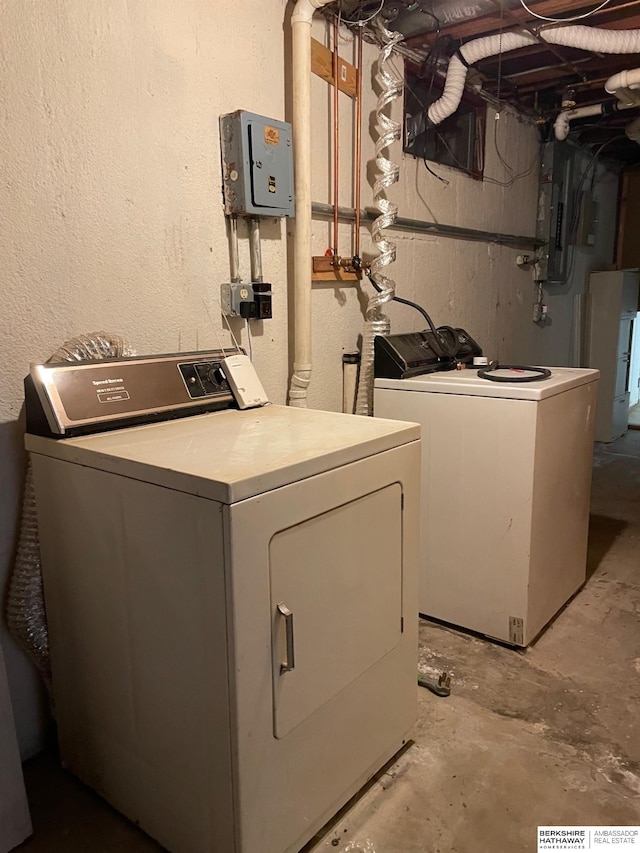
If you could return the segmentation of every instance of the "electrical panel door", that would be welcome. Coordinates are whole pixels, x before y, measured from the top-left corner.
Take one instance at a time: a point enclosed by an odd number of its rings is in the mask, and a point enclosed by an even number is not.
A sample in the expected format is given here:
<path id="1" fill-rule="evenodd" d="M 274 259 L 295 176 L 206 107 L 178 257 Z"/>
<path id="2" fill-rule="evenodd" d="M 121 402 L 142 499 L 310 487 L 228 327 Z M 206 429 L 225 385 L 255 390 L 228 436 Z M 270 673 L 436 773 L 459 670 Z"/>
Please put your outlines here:
<path id="1" fill-rule="evenodd" d="M 555 142 L 544 144 L 540 170 L 537 230 L 537 236 L 543 244 L 539 250 L 535 273 L 535 280 L 559 285 L 566 284 L 569 247 L 572 239 L 570 223 L 573 216 L 572 197 L 572 162 L 571 149 L 567 142 Z"/>
<path id="2" fill-rule="evenodd" d="M 251 188 L 253 205 L 258 208 L 288 208 L 292 200 L 291 169 L 291 145 L 289 128 L 280 126 L 260 120 L 251 120 L 248 125 L 251 160 Z"/>
<path id="3" fill-rule="evenodd" d="M 225 213 L 229 215 L 266 216 L 294 216 L 292 148 L 292 132 L 290 124 L 240 110 L 220 117 L 220 127 Z"/>

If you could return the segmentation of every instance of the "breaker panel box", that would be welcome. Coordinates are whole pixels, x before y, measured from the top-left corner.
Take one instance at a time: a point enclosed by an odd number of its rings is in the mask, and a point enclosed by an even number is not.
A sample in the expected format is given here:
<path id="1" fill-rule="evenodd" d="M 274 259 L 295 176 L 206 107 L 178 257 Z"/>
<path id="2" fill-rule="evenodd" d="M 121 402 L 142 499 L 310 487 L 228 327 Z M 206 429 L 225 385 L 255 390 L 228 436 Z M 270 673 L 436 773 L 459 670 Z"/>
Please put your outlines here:
<path id="1" fill-rule="evenodd" d="M 294 217 L 293 171 L 292 156 L 292 132 L 290 124 L 241 110 L 220 117 L 220 126 L 224 205 L 226 215 Z"/>
<path id="2" fill-rule="evenodd" d="M 537 226 L 536 235 L 544 244 L 539 250 L 535 273 L 535 280 L 560 285 L 566 284 L 568 272 L 569 250 L 572 237 L 570 223 L 573 216 L 572 197 L 572 167 L 573 161 L 572 150 L 566 141 L 547 142 L 543 147 L 543 153 L 540 171 Z"/>

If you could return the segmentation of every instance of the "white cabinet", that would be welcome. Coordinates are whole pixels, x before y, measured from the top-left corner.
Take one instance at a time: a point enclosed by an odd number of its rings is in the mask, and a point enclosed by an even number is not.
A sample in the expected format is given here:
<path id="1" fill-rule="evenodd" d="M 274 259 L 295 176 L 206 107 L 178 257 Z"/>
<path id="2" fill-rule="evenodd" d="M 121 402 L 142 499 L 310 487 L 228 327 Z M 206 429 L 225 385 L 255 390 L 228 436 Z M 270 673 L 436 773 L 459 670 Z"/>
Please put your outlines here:
<path id="1" fill-rule="evenodd" d="M 638 308 L 639 274 L 637 270 L 623 270 L 621 271 L 595 272 L 590 275 L 589 289 L 588 344 L 588 366 L 599 369 L 601 374 L 596 416 L 595 437 L 597 441 L 610 442 L 621 436 L 627 429 L 630 392 L 629 383 L 630 354 L 633 326 Z"/>

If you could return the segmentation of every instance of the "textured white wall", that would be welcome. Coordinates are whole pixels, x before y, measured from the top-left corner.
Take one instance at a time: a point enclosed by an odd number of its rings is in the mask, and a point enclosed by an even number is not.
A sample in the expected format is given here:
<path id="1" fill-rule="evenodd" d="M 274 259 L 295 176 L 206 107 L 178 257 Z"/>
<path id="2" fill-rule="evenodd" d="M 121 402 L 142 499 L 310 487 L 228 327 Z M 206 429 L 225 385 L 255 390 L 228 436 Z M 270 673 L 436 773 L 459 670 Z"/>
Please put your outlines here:
<path id="1" fill-rule="evenodd" d="M 127 336 L 140 352 L 160 352 L 218 345 L 204 305 L 219 330 L 218 285 L 228 277 L 227 243 L 221 205 L 217 121 L 220 113 L 242 108 L 279 118 L 285 117 L 286 77 L 285 0 L 162 0 L 47 0 L 6 0 L 0 5 L 1 157 L 0 266 L 2 272 L 3 318 L 0 334 L 3 380 L 0 389 L 0 455 L 4 480 L 0 498 L 0 590 L 4 590 L 15 548 L 24 459 L 22 451 L 22 380 L 30 362 L 45 359 L 66 337 L 100 328 Z M 483 244 L 404 234 L 398 236 L 398 262 L 393 271 L 401 294 L 425 303 L 437 322 L 462 324 L 494 355 L 509 357 L 519 316 L 530 317 L 530 278 L 515 267 L 515 251 Z M 446 189 L 411 158 L 402 158 L 403 177 L 394 194 L 403 215 L 480 228 L 532 234 L 535 214 L 535 174 L 509 190 L 478 183 L 447 168 L 439 169 L 451 182 Z M 314 286 L 314 372 L 309 405 L 337 410 L 341 404 L 341 352 L 356 345 L 369 288 Z M 274 319 L 256 331 L 254 346 L 256 366 L 273 401 L 282 402 L 286 395 L 288 356 L 286 225 L 272 219 L 263 226 L 265 275 L 274 283 Z M 5 632 L 2 636 L 23 756 L 34 752 L 41 742 L 42 727 L 37 678 Z M 314 79 L 314 198 L 329 201 L 327 84 Z M 512 117 L 499 120 L 503 156 L 519 170 L 535 155 L 535 133 Z M 351 105 L 343 96 L 343 205 L 353 204 L 348 188 Z M 369 128 L 375 97 L 365 71 L 364 170 L 371 177 L 372 141 Z M 421 328 L 420 315 L 400 306 L 389 309 L 396 330 Z M 329 243 L 327 223 L 314 225 L 315 251 L 322 254 Z M 505 178 L 490 140 L 487 145 L 487 174 Z M 350 35 L 345 32 L 341 50 L 350 58 Z M 370 187 L 365 181 L 362 204 L 370 205 Z M 247 246 L 243 239 L 243 272 L 248 275 Z M 324 39 L 324 23 L 316 23 L 315 35 Z M 367 67 L 376 52 L 366 45 Z"/>
<path id="2" fill-rule="evenodd" d="M 4 589 L 15 546 L 19 497 L 24 468 L 20 417 L 23 378 L 31 361 L 44 360 L 69 335 L 100 329 L 123 334 L 142 352 L 162 352 L 218 345 L 203 304 L 219 329 L 218 284 L 229 277 L 225 225 L 222 213 L 217 115 L 240 107 L 275 117 L 284 116 L 283 2 L 242 0 L 225 4 L 202 0 L 136 0 L 102 0 L 88 3 L 83 0 L 7 0 L 0 5 L 0 70 L 3 102 L 0 130 L 2 204 L 0 208 L 0 266 L 2 270 L 3 320 L 0 333 L 3 379 L 0 394 L 0 445 L 3 479 L 0 513 L 0 589 Z M 260 373 L 273 400 L 284 401 L 287 375 L 286 242 L 280 222 L 269 221 L 264 228 L 263 265 L 275 284 L 274 317 L 253 343 Z M 16 647 L 3 635 L 22 754 L 32 753 L 41 741 L 35 678 Z M 243 269 L 248 272 L 248 256 L 244 240 Z"/>

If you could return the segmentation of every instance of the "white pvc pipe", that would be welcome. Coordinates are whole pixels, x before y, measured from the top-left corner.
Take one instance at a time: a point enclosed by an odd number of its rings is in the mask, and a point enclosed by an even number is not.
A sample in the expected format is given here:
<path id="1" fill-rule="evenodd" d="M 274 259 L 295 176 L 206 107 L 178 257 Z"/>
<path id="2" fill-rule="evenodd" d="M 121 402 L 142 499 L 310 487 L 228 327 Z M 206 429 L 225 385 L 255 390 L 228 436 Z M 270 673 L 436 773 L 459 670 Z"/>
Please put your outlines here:
<path id="1" fill-rule="evenodd" d="M 603 114 L 603 104 L 596 104 L 583 107 L 563 111 L 559 113 L 554 124 L 554 131 L 556 139 L 563 140 L 567 138 L 570 128 L 570 122 L 575 119 L 593 116 L 598 116 Z"/>
<path id="2" fill-rule="evenodd" d="M 640 144 L 640 116 L 629 123 L 625 129 L 625 133 L 627 137 L 632 141 Z"/>
<path id="3" fill-rule="evenodd" d="M 556 139 L 563 140 L 567 138 L 570 128 L 570 122 L 575 119 L 593 116 L 598 116 L 607 114 L 606 105 L 601 103 L 564 111 L 560 112 L 555 121 L 554 126 L 554 131 Z M 635 104 L 624 104 L 620 102 L 613 102 L 613 111 L 617 112 L 622 110 L 631 108 Z"/>
<path id="4" fill-rule="evenodd" d="M 293 291 L 294 359 L 289 391 L 289 405 L 296 407 L 306 407 L 307 390 L 311 377 L 311 168 L 311 30 L 312 16 L 317 9 L 327 4 L 331 0 L 297 0 L 291 20 L 292 31 L 293 127 L 295 211 L 294 244 L 294 284 Z"/>
<path id="5" fill-rule="evenodd" d="M 432 124 L 438 124 L 456 111 L 461 100 L 467 73 L 467 65 L 471 65 L 490 56 L 511 51 L 537 42 L 533 35 L 510 32 L 474 40 L 465 44 L 459 51 L 465 62 L 454 55 L 449 62 L 443 95 L 428 108 L 428 116 Z M 605 53 L 640 53 L 640 30 L 617 31 L 600 29 L 587 26 L 565 26 L 540 30 L 540 35 L 546 42 Z"/>
<path id="6" fill-rule="evenodd" d="M 625 88 L 633 88 L 640 85 L 640 67 L 634 69 L 624 70 L 614 75 L 607 80 L 605 84 L 605 90 L 610 94 L 614 94 L 619 90 Z"/>
<path id="7" fill-rule="evenodd" d="M 357 383 L 359 364 L 359 353 L 357 359 L 352 357 L 347 359 L 343 358 L 343 402 L 342 409 L 343 413 L 353 414 L 355 410 Z"/>

